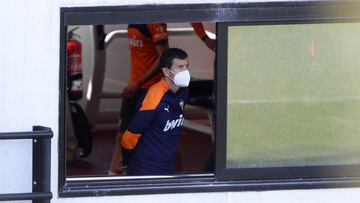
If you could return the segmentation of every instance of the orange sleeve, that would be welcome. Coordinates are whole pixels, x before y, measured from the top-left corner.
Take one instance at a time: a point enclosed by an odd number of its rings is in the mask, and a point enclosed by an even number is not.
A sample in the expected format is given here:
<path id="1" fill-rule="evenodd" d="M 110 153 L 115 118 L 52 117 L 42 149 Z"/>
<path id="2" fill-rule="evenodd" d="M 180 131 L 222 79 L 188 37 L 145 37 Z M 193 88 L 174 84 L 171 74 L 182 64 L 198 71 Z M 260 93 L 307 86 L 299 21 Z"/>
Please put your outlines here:
<path id="1" fill-rule="evenodd" d="M 162 98 L 168 90 L 169 88 L 166 83 L 162 78 L 159 82 L 150 87 L 143 101 L 140 109 L 138 110 L 141 111 L 150 110 L 154 110 L 158 105 L 160 102 Z"/>
<path id="2" fill-rule="evenodd" d="M 165 24 L 147 24 L 148 28 L 152 35 L 152 41 L 153 43 L 157 43 L 161 41 L 168 41 L 167 25 Z"/>
<path id="3" fill-rule="evenodd" d="M 124 147 L 124 148 L 129 150 L 134 149 L 137 144 L 138 141 L 141 136 L 141 134 L 135 134 L 127 130 L 126 130 L 122 137 L 121 142 L 122 147 Z"/>
<path id="4" fill-rule="evenodd" d="M 202 23 L 191 23 L 192 26 L 195 32 L 198 36 L 200 38 L 203 40 L 203 38 L 207 37 L 204 27 Z"/>

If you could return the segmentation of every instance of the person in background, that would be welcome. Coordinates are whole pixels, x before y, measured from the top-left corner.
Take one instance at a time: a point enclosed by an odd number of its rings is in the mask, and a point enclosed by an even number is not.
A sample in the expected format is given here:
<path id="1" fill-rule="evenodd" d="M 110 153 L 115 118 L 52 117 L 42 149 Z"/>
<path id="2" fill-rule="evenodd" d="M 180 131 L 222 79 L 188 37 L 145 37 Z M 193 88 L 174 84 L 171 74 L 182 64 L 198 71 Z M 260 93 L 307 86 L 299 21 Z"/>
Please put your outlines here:
<path id="1" fill-rule="evenodd" d="M 190 74 L 188 69 L 189 65 L 187 53 L 181 49 L 175 48 L 170 48 L 163 53 L 160 59 L 160 66 L 162 70 L 163 76 L 161 80 L 149 88 L 145 95 L 139 101 L 136 112 L 131 123 L 123 135 L 121 141 L 121 145 L 123 148 L 124 157 L 126 156 L 130 158 L 128 164 L 127 175 L 169 175 L 174 173 L 175 169 L 175 164 L 176 150 L 179 142 L 180 132 L 184 123 L 184 117 L 183 112 L 188 96 L 188 86 L 190 82 Z"/>
<path id="2" fill-rule="evenodd" d="M 193 22 L 195 23 L 191 23 L 192 26 L 194 30 L 197 35 L 205 44 L 208 48 L 215 52 L 216 50 L 216 40 L 214 39 L 212 39 L 206 34 L 205 29 L 202 23 L 198 22 Z"/>

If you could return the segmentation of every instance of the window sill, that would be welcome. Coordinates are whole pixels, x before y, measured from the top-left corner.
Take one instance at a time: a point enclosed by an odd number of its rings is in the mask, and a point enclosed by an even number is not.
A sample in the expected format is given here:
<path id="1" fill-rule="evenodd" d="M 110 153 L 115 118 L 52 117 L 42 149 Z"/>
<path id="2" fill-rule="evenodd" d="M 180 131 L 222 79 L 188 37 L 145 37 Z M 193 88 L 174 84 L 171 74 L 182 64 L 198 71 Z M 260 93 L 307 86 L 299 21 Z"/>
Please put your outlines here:
<path id="1" fill-rule="evenodd" d="M 67 181 L 60 194 L 61 197 L 103 196 L 118 195 L 130 195 L 153 194 L 182 193 L 209 192 L 251 191 L 281 190 L 298 189 L 309 189 L 332 188 L 341 188 L 360 187 L 360 178 L 350 178 L 352 177 L 336 178 L 310 179 L 292 179 L 270 180 L 244 181 L 216 181 L 212 174 L 203 174 L 198 177 L 183 177 L 169 178 L 165 177 L 161 178 L 134 179 L 114 178 L 98 177 L 97 180 L 79 180 L 74 179 Z"/>

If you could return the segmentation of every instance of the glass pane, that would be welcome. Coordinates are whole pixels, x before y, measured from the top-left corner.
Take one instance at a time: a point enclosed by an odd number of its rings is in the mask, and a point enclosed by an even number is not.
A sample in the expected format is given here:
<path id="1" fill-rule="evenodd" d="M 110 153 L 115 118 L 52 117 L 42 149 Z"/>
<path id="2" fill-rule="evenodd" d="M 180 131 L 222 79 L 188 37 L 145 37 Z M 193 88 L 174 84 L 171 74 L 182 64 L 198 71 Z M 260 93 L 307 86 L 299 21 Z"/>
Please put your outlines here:
<path id="1" fill-rule="evenodd" d="M 129 127 L 133 115 L 127 115 L 136 111 L 138 99 L 127 99 L 125 103 L 121 95 L 129 81 L 139 81 L 141 75 L 146 73 L 155 62 L 158 56 L 155 44 L 148 38 L 157 33 L 150 34 L 152 26 L 138 25 L 128 29 L 129 24 L 105 24 L 98 27 L 99 31 L 96 35 L 94 27 L 89 25 L 72 25 L 67 27 L 68 39 L 66 52 L 67 60 L 66 69 L 68 77 L 66 83 L 69 89 L 66 96 L 70 102 L 65 102 L 66 121 L 66 178 L 96 178 L 100 176 L 125 176 L 124 164 L 118 138 L 119 126 L 123 122 L 125 129 Z M 178 47 L 186 51 L 191 65 L 190 69 L 192 78 L 189 92 L 191 96 L 183 113 L 186 119 L 183 129 L 174 138 L 172 146 L 165 144 L 169 141 L 160 140 L 162 147 L 152 148 L 151 153 L 156 153 L 157 149 L 169 148 L 172 153 L 164 158 L 166 167 L 171 169 L 174 174 L 180 176 L 201 173 L 212 173 L 214 168 L 212 154 L 214 147 L 211 125 L 213 108 L 212 102 L 213 89 L 212 89 L 215 53 L 207 47 L 193 29 L 190 21 L 181 23 L 167 23 L 167 34 L 161 33 L 168 37 L 170 47 Z M 101 27 L 104 31 L 106 44 L 105 53 L 94 50 L 93 41 L 101 40 L 92 38 L 99 35 Z M 216 24 L 211 22 L 201 24 L 209 35 L 215 37 Z M 157 75 L 142 88 L 148 88 L 157 82 L 161 75 Z M 128 154 L 130 162 L 137 162 L 137 158 Z M 145 164 L 152 164 L 162 159 L 158 157 L 156 161 L 147 160 Z M 142 137 L 138 143 L 142 142 L 146 134 L 152 134 L 145 130 Z M 155 164 L 155 168 L 160 170 L 163 166 Z M 145 160 L 138 152 L 135 156 Z M 133 125 L 141 128 L 139 122 Z M 145 150 L 147 143 L 140 147 Z M 123 179 L 133 179 L 129 175 Z M 198 25 L 198 30 L 202 30 L 202 26 Z M 82 73 L 82 78 L 75 77 Z M 126 104 L 122 111 L 121 105 Z M 155 25 L 159 29 L 164 27 Z M 137 96 L 141 98 L 140 91 Z M 90 122 L 92 128 L 88 127 Z M 138 144 L 135 149 L 139 149 Z"/>
<path id="2" fill-rule="evenodd" d="M 329 24 L 262 25 L 252 26 L 230 26 L 228 32 L 228 85 L 227 128 L 227 168 L 294 166 L 323 165 L 352 164 L 360 163 L 360 23 L 333 23 Z"/>

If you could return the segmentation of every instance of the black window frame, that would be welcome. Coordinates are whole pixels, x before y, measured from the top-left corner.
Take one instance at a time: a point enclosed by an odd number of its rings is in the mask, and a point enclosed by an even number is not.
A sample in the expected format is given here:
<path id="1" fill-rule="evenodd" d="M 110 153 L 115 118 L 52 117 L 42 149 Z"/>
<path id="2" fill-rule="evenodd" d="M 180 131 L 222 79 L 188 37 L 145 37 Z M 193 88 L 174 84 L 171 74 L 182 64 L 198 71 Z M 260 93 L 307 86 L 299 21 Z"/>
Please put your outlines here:
<path id="1" fill-rule="evenodd" d="M 327 165 L 297 166 L 260 167 L 250 168 L 226 168 L 227 152 L 226 153 L 227 137 L 227 81 L 225 84 L 221 83 L 222 86 L 217 90 L 217 122 L 223 122 L 218 126 L 225 126 L 217 128 L 216 134 L 224 136 L 218 136 L 217 144 L 220 146 L 217 149 L 218 156 L 217 158 L 221 163 L 216 165 L 216 173 L 216 180 L 252 180 L 256 179 L 265 180 L 273 180 L 286 179 L 290 180 L 303 179 L 321 179 L 325 180 L 340 177 L 344 179 L 351 179 L 360 177 L 360 164 Z M 227 39 L 229 26 L 269 25 L 285 25 L 306 24 L 343 23 L 360 22 L 360 15 L 356 13 L 356 16 L 339 17 L 338 15 L 331 17 L 327 14 L 327 18 L 295 19 L 290 18 L 285 20 L 263 21 L 262 20 L 250 22 L 246 21 L 242 22 L 237 22 L 221 23 L 219 26 L 220 33 L 218 35 L 218 40 L 222 41 L 219 45 L 219 50 L 222 56 L 218 58 L 218 67 L 222 64 L 219 75 L 222 79 L 227 78 L 227 47 L 228 43 Z"/>
<path id="2" fill-rule="evenodd" d="M 198 4 L 164 5 L 152 5 L 101 7 L 73 7 L 60 9 L 60 80 L 59 127 L 59 171 L 58 188 L 60 197 L 97 196 L 116 195 L 154 194 L 190 192 L 250 191 L 288 189 L 296 189 L 360 187 L 360 170 L 354 173 L 354 168 L 325 167 L 294 167 L 272 168 L 226 169 L 226 145 L 227 65 L 227 26 L 238 24 L 254 24 L 307 23 L 360 21 L 360 3 L 353 1 L 342 2 L 336 1 L 312 2 L 283 2 L 249 3 Z M 208 22 L 218 22 L 217 35 L 218 39 L 217 46 L 217 66 L 215 70 L 216 114 L 216 160 L 214 177 L 209 175 L 188 177 L 176 176 L 172 178 L 136 179 L 121 179 L 102 177 L 95 179 L 66 179 L 66 133 L 65 110 L 66 78 L 66 28 L 70 25 L 99 25 L 160 22 L 168 23 L 187 22 L 193 21 Z"/>

